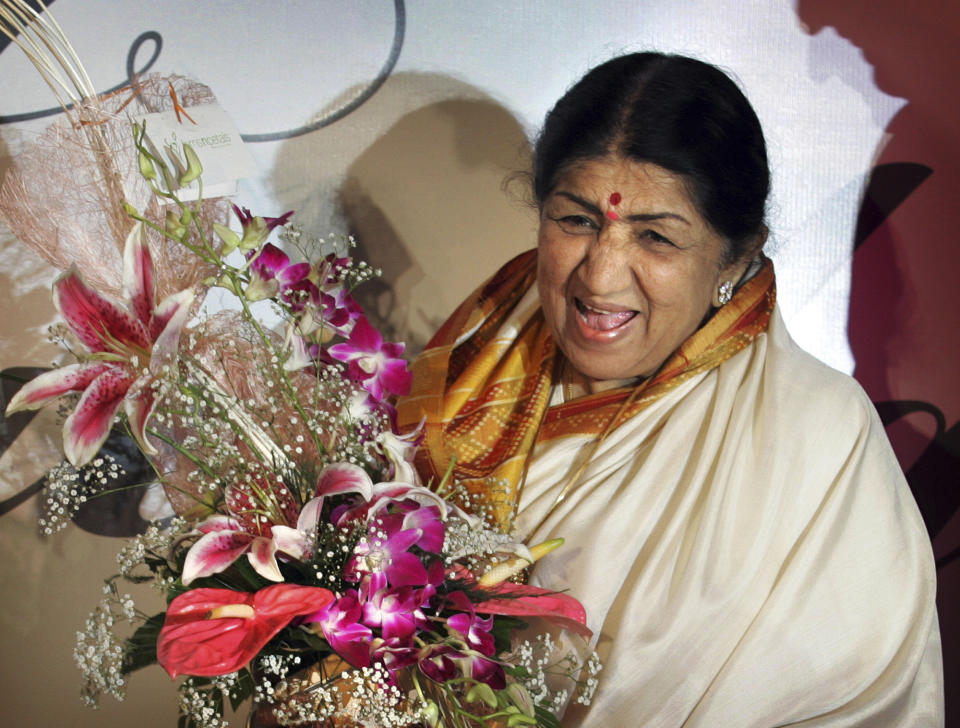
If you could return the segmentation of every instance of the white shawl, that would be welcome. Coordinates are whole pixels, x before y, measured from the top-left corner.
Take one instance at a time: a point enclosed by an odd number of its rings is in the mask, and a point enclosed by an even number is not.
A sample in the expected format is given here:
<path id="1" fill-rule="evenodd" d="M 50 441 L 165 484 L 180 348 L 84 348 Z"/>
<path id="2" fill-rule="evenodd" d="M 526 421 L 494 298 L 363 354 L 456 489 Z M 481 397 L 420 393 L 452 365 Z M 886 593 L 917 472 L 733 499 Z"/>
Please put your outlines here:
<path id="1" fill-rule="evenodd" d="M 557 535 L 567 544 L 535 567 L 535 584 L 566 591 L 583 601 L 604 667 L 593 705 L 569 709 L 564 726 L 614 727 L 923 726 L 943 726 L 942 666 L 935 603 L 935 569 L 925 527 L 870 400 L 854 380 L 830 369 L 796 347 L 775 310 L 768 332 L 719 367 L 690 379 L 617 428 L 603 441 L 565 501 L 539 525 L 594 438 L 568 437 L 540 443 L 534 452 L 519 506 L 516 531 L 532 543 Z"/>

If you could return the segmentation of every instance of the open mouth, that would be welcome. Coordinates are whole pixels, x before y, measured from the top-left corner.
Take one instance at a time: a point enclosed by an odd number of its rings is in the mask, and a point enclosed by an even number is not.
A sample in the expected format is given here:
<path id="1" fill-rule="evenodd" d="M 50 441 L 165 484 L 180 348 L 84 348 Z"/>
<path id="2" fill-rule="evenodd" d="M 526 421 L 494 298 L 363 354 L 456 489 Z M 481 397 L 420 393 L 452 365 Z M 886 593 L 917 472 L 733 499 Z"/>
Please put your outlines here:
<path id="1" fill-rule="evenodd" d="M 638 312 L 634 310 L 607 311 L 587 305 L 578 298 L 574 298 L 574 304 L 583 323 L 589 328 L 602 331 L 607 331 L 615 329 L 625 324 L 636 316 Z"/>

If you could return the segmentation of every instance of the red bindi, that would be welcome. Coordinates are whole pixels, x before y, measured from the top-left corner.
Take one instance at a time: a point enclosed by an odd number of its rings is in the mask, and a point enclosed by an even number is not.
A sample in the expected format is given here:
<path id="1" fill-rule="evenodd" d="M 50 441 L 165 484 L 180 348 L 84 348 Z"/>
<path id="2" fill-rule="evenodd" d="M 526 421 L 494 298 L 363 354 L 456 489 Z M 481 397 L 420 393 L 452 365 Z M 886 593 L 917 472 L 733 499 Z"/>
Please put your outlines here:
<path id="1" fill-rule="evenodd" d="M 620 192 L 615 192 L 610 195 L 609 199 L 609 203 L 612 207 L 617 205 L 621 202 L 622 198 Z M 619 218 L 618 213 L 611 209 L 606 212 L 606 216 L 612 220 L 618 220 Z"/>

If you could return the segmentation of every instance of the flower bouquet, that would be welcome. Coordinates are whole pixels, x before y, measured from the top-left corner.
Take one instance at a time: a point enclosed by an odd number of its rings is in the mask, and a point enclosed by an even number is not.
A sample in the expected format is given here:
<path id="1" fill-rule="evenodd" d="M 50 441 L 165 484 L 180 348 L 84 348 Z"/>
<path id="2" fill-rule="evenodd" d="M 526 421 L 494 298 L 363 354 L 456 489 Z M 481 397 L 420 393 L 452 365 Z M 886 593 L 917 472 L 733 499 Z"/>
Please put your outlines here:
<path id="1" fill-rule="evenodd" d="M 79 635 L 75 656 L 85 676 L 84 696 L 93 705 L 104 692 L 122 700 L 126 675 L 156 661 L 179 683 L 181 726 L 226 726 L 225 708 L 253 700 L 253 725 L 500 726 L 556 726 L 567 700 L 589 701 L 600 664 L 575 645 L 577 635 L 588 636 L 582 606 L 572 597 L 508 581 L 558 544 L 560 539 L 530 548 L 487 526 L 483 504 L 466 498 L 452 482 L 421 484 L 412 465 L 418 434 L 396 432 L 391 397 L 406 393 L 411 381 L 400 344 L 385 342 L 350 293 L 376 272 L 345 255 L 343 241 L 311 240 L 290 223 L 290 215 L 263 218 L 234 205 L 240 229 L 234 231 L 202 197 L 202 160 L 188 143 L 157 151 L 143 128 L 87 91 L 70 108 L 69 125 L 81 146 L 95 125 L 132 127 L 132 143 L 88 148 L 102 179 L 114 174 L 103 212 L 114 220 L 117 205 L 128 220 L 119 272 L 70 268 L 54 283 L 54 301 L 65 323 L 58 333 L 77 361 L 46 372 L 24 385 L 8 404 L 7 413 L 62 402 L 65 461 L 48 475 L 47 531 L 64 524 L 77 504 L 114 487 L 122 470 L 102 446 L 121 427 L 138 446 L 175 511 L 126 544 L 118 557 L 119 573 L 106 581 L 105 596 Z M 151 582 L 165 598 L 165 608 L 146 614 L 120 589 L 123 582 Z M 173 279 L 160 261 L 190 259 L 198 277 L 183 289 L 158 293 L 158 282 Z M 116 196 L 132 185 L 120 172 L 129 168 L 150 191 L 143 206 Z M 209 288 L 225 290 L 233 304 L 215 313 L 198 313 Z M 201 187 L 196 202 L 185 202 L 179 192 L 190 183 Z M 2 211 L 16 232 L 19 220 L 7 205 Z M 113 627 L 129 622 L 130 635 L 118 638 Z M 94 284 L 116 277 L 119 287 Z M 4 1 L 28 14 L 19 0 Z"/>

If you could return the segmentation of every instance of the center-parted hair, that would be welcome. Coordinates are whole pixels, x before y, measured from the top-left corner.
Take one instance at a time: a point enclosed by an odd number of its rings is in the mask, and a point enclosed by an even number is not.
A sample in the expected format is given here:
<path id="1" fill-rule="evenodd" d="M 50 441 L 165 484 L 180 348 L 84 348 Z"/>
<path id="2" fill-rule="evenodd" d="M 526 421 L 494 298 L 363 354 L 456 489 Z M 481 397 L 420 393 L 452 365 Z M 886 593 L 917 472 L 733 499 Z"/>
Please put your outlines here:
<path id="1" fill-rule="evenodd" d="M 753 243 L 764 229 L 765 207 L 770 184 L 766 148 L 759 120 L 744 94 L 727 75 L 712 65 L 687 57 L 657 53 L 638 53 L 617 57 L 591 70 L 560 99 L 548 115 L 534 149 L 534 195 L 541 206 L 563 172 L 577 161 L 611 156 L 653 163 L 684 177 L 692 199 L 701 215 L 727 242 L 725 262 L 737 261 L 753 249 Z"/>

